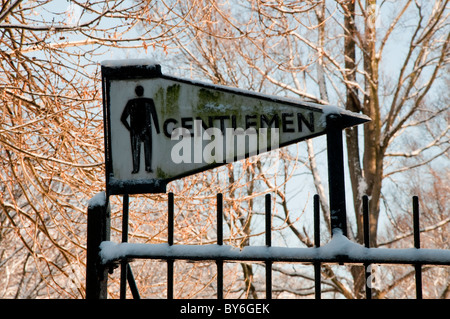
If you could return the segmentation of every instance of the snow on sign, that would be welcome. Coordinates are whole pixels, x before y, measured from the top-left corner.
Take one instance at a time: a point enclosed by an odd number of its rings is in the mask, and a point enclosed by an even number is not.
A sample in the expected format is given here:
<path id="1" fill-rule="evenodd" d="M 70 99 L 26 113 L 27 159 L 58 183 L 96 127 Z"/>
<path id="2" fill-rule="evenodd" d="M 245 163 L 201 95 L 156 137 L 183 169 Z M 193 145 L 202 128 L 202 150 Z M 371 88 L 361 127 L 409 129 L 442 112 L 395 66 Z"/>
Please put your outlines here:
<path id="1" fill-rule="evenodd" d="M 353 126 L 369 121 L 367 117 L 334 107 L 269 96 L 233 88 L 204 83 L 162 74 L 160 65 L 144 60 L 127 60 L 125 61 L 103 61 L 102 66 L 105 134 L 106 182 L 110 194 L 125 194 L 165 192 L 167 183 L 173 180 L 251 156 L 259 154 L 326 133 L 326 115 L 332 113 L 341 114 L 343 127 Z"/>

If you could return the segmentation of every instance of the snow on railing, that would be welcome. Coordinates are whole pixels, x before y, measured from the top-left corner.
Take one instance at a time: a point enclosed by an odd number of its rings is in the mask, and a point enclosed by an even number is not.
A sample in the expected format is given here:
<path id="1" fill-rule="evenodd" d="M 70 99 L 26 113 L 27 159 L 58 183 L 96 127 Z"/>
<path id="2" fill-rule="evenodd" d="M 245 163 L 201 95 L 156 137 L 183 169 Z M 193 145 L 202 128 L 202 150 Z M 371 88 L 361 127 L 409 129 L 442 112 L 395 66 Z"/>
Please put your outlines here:
<path id="1" fill-rule="evenodd" d="M 178 260 L 207 261 L 215 261 L 217 265 L 217 293 L 218 299 L 223 298 L 223 262 L 234 262 L 249 261 L 266 263 L 266 298 L 271 299 L 272 279 L 272 262 L 308 263 L 314 264 L 315 284 L 315 298 L 321 298 L 321 263 L 358 263 L 364 265 L 367 278 L 371 272 L 370 264 L 414 264 L 416 285 L 416 298 L 422 298 L 422 265 L 439 265 L 450 266 L 450 250 L 420 248 L 420 235 L 418 197 L 413 197 L 413 209 L 414 247 L 401 249 L 387 248 L 370 248 L 369 239 L 368 196 L 363 196 L 364 246 L 349 240 L 339 228 L 333 229 L 332 239 L 322 247 L 320 243 L 320 231 L 319 227 L 320 217 L 319 200 L 318 195 L 314 195 L 314 247 L 307 248 L 293 247 L 276 247 L 271 245 L 271 199 L 269 194 L 266 195 L 266 216 L 265 220 L 266 238 L 265 246 L 247 246 L 242 249 L 223 244 L 223 194 L 217 194 L 217 244 L 199 245 L 190 245 L 174 244 L 174 193 L 168 193 L 168 242 L 163 244 L 147 244 L 129 243 L 123 239 L 121 243 L 116 243 L 109 240 L 109 222 L 110 214 L 107 201 L 104 193 L 100 193 L 89 202 L 88 219 L 98 224 L 100 228 L 96 229 L 92 226 L 88 227 L 88 249 L 91 253 L 88 261 L 88 278 L 98 277 L 98 282 L 87 284 L 93 296 L 105 296 L 106 283 L 107 279 L 104 275 L 105 270 L 113 270 L 117 264 L 121 263 L 121 294 L 125 294 L 127 280 L 135 298 L 140 297 L 134 280 L 129 262 L 135 259 L 154 259 L 165 260 L 168 266 L 167 299 L 173 298 L 173 261 Z M 371 287 L 366 284 L 366 298 L 371 299 Z M 122 230 L 127 237 L 127 226 Z M 128 196 L 124 202 L 128 206 Z M 92 253 L 95 249 L 96 258 Z"/>
<path id="2" fill-rule="evenodd" d="M 100 246 L 100 255 L 103 265 L 123 259 L 162 259 L 201 260 L 248 261 L 297 262 L 309 263 L 307 262 L 372 263 L 399 264 L 422 264 L 445 265 L 450 264 L 450 250 L 409 248 L 403 249 L 379 248 L 367 248 L 351 241 L 341 234 L 335 234 L 328 244 L 318 248 L 300 248 L 256 246 L 247 246 L 241 249 L 232 246 L 211 244 L 207 245 L 179 245 L 157 244 L 116 243 L 109 241 L 102 242 Z"/>

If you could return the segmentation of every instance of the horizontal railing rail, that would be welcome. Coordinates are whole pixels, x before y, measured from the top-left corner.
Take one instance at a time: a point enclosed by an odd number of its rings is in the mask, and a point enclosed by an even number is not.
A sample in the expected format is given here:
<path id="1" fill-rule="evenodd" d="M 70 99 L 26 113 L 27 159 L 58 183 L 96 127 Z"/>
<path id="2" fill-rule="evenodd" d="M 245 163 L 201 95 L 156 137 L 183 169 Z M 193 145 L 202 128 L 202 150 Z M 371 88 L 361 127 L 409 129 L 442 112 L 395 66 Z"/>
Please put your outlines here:
<path id="1" fill-rule="evenodd" d="M 351 242 L 342 235 L 343 239 L 336 236 L 327 244 L 318 248 L 299 248 L 256 246 L 247 246 L 241 249 L 226 245 L 180 245 L 158 244 L 146 244 L 103 242 L 100 247 L 100 256 L 104 265 L 115 263 L 121 260 L 148 259 L 165 260 L 170 259 L 200 261 L 246 261 L 261 262 L 265 261 L 293 263 L 362 263 L 397 264 L 446 265 L 450 265 L 450 250 L 406 248 L 402 249 L 380 248 L 366 248 L 358 244 Z"/>

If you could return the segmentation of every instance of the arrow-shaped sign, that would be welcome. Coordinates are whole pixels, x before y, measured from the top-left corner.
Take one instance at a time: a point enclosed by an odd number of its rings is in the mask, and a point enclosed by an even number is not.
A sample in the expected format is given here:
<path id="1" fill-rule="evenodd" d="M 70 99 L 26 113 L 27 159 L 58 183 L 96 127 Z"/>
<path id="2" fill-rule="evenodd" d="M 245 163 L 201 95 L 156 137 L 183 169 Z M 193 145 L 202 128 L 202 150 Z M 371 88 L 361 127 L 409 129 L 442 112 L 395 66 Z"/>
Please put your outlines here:
<path id="1" fill-rule="evenodd" d="M 244 90 L 204 83 L 162 74 L 160 65 L 137 61 L 104 61 L 102 67 L 104 105 L 106 168 L 106 181 L 110 194 L 124 194 L 165 192 L 166 185 L 170 181 L 228 163 L 327 133 L 326 118 L 328 114 L 335 114 L 341 117 L 342 129 L 370 121 L 368 117 L 335 107 L 270 96 Z"/>

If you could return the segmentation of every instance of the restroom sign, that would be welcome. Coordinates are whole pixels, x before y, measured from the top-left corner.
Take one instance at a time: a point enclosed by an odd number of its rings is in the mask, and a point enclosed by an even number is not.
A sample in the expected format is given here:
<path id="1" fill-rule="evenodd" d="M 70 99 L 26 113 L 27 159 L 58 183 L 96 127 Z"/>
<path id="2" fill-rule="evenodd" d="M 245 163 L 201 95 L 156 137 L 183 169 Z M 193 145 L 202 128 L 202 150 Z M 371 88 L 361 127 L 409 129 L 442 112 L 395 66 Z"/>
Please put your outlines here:
<path id="1" fill-rule="evenodd" d="M 367 117 L 338 108 L 260 94 L 244 90 L 205 83 L 162 74 L 160 65 L 154 64 L 144 61 L 103 61 L 102 66 L 103 94 L 105 133 L 106 183 L 109 194 L 165 193 L 167 182 L 252 156 L 260 154 L 326 133 L 326 115 L 334 113 L 341 117 L 344 128 L 369 121 Z"/>

